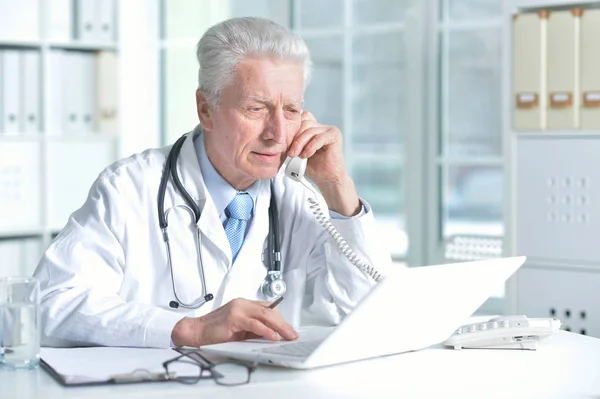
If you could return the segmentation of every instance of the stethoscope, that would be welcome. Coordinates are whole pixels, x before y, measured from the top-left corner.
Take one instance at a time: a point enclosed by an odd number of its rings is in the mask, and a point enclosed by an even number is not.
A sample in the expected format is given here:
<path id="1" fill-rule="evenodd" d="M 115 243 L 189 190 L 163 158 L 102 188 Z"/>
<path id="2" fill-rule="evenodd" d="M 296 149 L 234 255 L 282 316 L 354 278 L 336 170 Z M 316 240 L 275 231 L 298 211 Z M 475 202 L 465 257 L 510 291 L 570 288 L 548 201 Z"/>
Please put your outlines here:
<path id="1" fill-rule="evenodd" d="M 175 300 L 168 302 L 171 308 L 197 309 L 206 303 L 214 299 L 214 295 L 207 291 L 203 265 L 201 246 L 201 233 L 198 223 L 202 210 L 185 189 L 179 178 L 176 165 L 180 151 L 187 137 L 185 134 L 177 140 L 172 147 L 167 157 L 161 178 L 158 195 L 158 214 L 159 222 L 165 244 L 168 264 L 170 269 L 172 287 Z M 168 232 L 168 215 L 174 208 L 181 208 L 188 213 L 196 229 L 196 249 L 203 296 L 190 303 L 185 303 L 178 298 L 175 287 L 172 260 Z M 279 238 L 279 222 L 277 208 L 273 193 L 273 180 L 270 181 L 271 196 L 269 210 L 269 231 L 267 239 L 266 255 L 267 274 L 259 289 L 266 300 L 271 300 L 284 294 L 287 288 L 282 276 L 280 243 Z M 182 197 L 186 204 L 173 206 L 165 212 L 164 207 L 166 188 L 170 176 L 176 189 Z M 263 252 L 263 263 L 265 257 Z"/>

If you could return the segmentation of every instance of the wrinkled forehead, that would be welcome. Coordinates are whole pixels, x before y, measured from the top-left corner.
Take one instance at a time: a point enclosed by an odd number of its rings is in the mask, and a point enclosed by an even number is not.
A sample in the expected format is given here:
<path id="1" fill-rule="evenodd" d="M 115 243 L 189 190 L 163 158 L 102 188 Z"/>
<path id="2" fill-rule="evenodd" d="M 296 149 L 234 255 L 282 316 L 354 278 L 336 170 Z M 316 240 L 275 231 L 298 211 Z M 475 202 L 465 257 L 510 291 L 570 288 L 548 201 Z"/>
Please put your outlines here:
<path id="1" fill-rule="evenodd" d="M 271 99 L 272 101 L 284 99 L 288 102 L 293 101 L 295 102 L 302 101 L 304 93 L 304 84 L 303 67 L 301 63 L 269 57 L 253 57 L 242 60 L 236 67 L 232 81 L 232 87 L 237 93 L 238 97 L 254 97 L 264 99 Z"/>

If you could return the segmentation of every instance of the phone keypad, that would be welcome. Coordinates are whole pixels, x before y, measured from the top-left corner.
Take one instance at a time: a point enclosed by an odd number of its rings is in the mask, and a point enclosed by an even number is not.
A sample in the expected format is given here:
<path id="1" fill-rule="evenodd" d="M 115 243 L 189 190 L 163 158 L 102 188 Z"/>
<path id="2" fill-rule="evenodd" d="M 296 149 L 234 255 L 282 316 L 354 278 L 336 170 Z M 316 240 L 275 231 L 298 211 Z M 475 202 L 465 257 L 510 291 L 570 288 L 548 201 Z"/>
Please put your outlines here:
<path id="1" fill-rule="evenodd" d="M 490 321 L 465 325 L 455 331 L 454 335 L 459 335 L 467 333 L 479 331 L 492 330 L 500 328 L 518 327 L 522 327 L 522 320 L 512 320 L 512 325 L 510 320 L 500 320 L 498 321 L 494 320 L 490 320 Z"/>
<path id="2" fill-rule="evenodd" d="M 478 323 L 471 324 L 463 326 L 455 331 L 454 335 L 461 335 L 467 333 L 479 331 L 492 330 L 500 328 L 506 328 L 510 327 L 510 322 L 506 320 L 501 322 L 494 321 Z"/>

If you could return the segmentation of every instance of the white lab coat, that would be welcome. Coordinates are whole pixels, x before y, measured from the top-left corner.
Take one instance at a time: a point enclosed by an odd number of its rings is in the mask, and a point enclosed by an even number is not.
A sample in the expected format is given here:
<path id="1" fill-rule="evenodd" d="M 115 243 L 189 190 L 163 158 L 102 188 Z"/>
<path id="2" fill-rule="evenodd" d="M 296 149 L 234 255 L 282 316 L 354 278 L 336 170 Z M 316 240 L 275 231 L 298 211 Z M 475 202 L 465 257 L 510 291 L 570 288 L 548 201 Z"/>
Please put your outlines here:
<path id="1" fill-rule="evenodd" d="M 207 289 L 215 298 L 197 310 L 173 309 L 167 305 L 174 299 L 171 278 L 157 214 L 157 195 L 164 163 L 170 147 L 151 149 L 115 163 L 102 172 L 92 186 L 85 204 L 71 215 L 66 226 L 46 251 L 35 273 L 41 282 L 43 346 L 87 345 L 168 347 L 173 326 L 184 316 L 201 316 L 239 297 L 263 301 L 259 288 L 267 273 L 261 257 L 268 232 L 269 181 L 261 181 L 253 218 L 235 263 L 231 266 L 231 250 L 217 211 L 206 189 L 190 133 L 183 146 L 178 161 L 179 175 L 186 189 L 203 209 L 198 225 L 201 231 L 201 248 Z M 329 323 L 338 323 L 374 284 L 342 255 L 333 241 L 317 222 L 307 205 L 308 189 L 284 176 L 283 168 L 274 180 L 274 192 L 278 207 L 284 275 L 288 290 L 278 309 L 289 323 L 298 327 L 303 310 Z M 168 218 L 174 276 L 178 297 L 189 304 L 203 295 L 199 274 L 193 223 L 187 213 L 176 208 Z M 391 264 L 390 256 L 381 245 L 371 211 L 361 217 L 332 221 L 351 247 L 384 274 Z M 165 210 L 184 202 L 169 183 L 166 194 Z"/>

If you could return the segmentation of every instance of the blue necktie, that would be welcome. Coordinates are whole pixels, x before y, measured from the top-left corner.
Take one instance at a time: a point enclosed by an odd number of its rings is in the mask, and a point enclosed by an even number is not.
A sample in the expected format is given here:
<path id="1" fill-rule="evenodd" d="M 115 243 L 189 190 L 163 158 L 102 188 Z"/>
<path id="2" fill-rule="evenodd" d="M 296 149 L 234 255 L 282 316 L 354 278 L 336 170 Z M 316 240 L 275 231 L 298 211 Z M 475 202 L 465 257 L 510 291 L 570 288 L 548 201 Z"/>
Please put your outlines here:
<path id="1" fill-rule="evenodd" d="M 253 209 L 253 201 L 251 196 L 247 193 L 238 193 L 225 209 L 225 212 L 228 219 L 225 225 L 225 232 L 229 241 L 232 253 L 232 263 L 234 262 L 241 247 L 244 240 L 245 233 L 248 219 L 251 217 Z"/>

